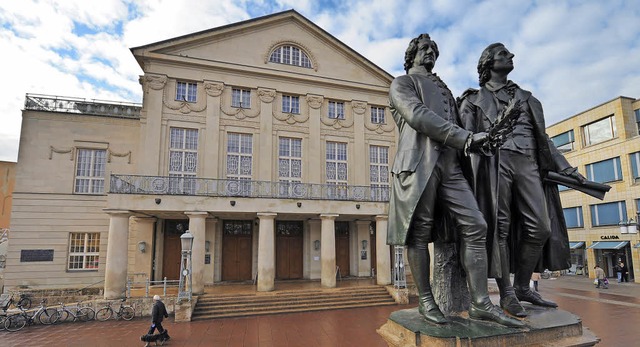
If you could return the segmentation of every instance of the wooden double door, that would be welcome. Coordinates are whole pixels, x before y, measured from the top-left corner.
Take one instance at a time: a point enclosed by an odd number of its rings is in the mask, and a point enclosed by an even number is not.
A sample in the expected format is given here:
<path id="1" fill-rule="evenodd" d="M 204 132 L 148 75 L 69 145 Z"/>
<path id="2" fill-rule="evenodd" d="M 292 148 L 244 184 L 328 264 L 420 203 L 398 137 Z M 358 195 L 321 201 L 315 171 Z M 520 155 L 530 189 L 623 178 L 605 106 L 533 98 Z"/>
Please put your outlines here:
<path id="1" fill-rule="evenodd" d="M 335 239 L 336 261 L 336 266 L 339 267 L 340 275 L 342 277 L 346 277 L 350 275 L 350 261 L 349 242 L 350 238 L 349 223 L 337 221 L 335 224 Z"/>
<path id="2" fill-rule="evenodd" d="M 303 221 L 276 221 L 276 279 L 303 279 Z"/>
<path id="3" fill-rule="evenodd" d="M 234 221 L 231 220 L 223 222 L 222 251 L 222 281 L 244 281 L 252 279 L 252 244 L 253 224 L 251 220 L 242 221 L 244 220 Z"/>

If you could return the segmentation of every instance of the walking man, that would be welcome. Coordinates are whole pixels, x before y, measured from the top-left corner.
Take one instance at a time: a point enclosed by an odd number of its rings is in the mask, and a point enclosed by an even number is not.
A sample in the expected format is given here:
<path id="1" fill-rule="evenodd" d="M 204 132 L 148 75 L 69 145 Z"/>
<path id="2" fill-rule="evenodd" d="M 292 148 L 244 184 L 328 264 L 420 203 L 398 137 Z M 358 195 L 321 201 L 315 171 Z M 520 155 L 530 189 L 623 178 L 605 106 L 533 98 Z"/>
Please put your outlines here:
<path id="1" fill-rule="evenodd" d="M 152 309 L 152 323 L 147 335 L 152 335 L 156 328 L 160 334 L 164 334 L 166 330 L 163 328 L 162 323 L 163 319 L 168 317 L 168 314 L 166 308 L 159 295 L 154 295 L 153 299 L 154 303 Z M 168 336 L 164 339 L 168 339 Z M 146 345 L 148 346 L 148 341 Z"/>
<path id="2" fill-rule="evenodd" d="M 459 160 L 460 152 L 479 147 L 488 140 L 488 133 L 475 134 L 460 127 L 457 105 L 448 87 L 432 70 L 439 55 L 438 47 L 428 34 L 422 34 L 411 41 L 405 55 L 405 75 L 395 78 L 390 87 L 390 108 L 400 134 L 397 153 L 392 168 L 393 179 L 389 212 L 388 245 L 406 245 L 409 265 L 419 293 L 419 313 L 429 322 L 440 324 L 448 322 L 434 300 L 430 284 L 430 262 L 428 243 L 433 241 L 435 234 L 446 234 L 439 220 L 445 211 L 452 219 L 456 228 L 452 231 L 461 241 L 460 255 L 472 301 L 469 310 L 469 318 L 489 320 L 506 326 L 523 327 L 523 323 L 506 315 L 490 301 L 487 288 L 487 255 L 485 247 L 487 227 L 482 214 L 478 208 L 468 183 L 463 176 Z"/>

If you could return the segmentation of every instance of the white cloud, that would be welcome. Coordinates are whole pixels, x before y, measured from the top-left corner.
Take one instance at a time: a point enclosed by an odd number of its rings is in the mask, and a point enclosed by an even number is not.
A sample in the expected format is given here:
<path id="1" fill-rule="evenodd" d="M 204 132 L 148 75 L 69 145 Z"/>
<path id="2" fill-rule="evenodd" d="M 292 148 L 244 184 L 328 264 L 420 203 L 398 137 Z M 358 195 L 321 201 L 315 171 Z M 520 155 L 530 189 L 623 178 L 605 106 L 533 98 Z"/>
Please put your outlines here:
<path id="1" fill-rule="evenodd" d="M 16 160 L 22 109 L 26 92 L 109 100 L 141 101 L 141 88 L 137 80 L 142 71 L 128 49 L 292 8 L 293 8 L 391 74 L 401 74 L 404 52 L 410 39 L 424 32 L 430 33 L 440 46 L 441 54 L 435 69 L 456 95 L 471 87 L 477 87 L 476 63 L 481 52 L 491 42 L 504 42 L 515 54 L 516 69 L 509 76 L 517 83 L 533 92 L 544 104 L 548 125 L 620 95 L 640 97 L 640 72 L 636 64 L 640 56 L 640 7 L 618 0 L 604 2 L 556 1 L 463 0 L 459 1 L 437 0 L 431 1 L 413 0 L 400 3 L 384 0 L 324 1 L 296 0 L 230 0 L 208 1 L 174 0 L 103 0 L 99 2 L 82 0 L 4 1 L 0 9 L 0 45 L 4 55 L 0 73 L 6 79 L 0 87 L 4 99 L 0 106 L 0 160 Z M 79 24 L 90 32 L 80 36 L 74 29 Z"/>

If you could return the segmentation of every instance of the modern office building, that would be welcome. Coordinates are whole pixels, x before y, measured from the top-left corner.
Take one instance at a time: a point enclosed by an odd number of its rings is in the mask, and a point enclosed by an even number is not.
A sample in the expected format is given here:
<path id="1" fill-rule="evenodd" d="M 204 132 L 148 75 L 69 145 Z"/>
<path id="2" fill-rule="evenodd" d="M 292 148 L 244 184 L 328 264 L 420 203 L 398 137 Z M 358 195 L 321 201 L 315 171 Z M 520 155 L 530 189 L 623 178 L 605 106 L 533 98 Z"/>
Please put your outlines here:
<path id="1" fill-rule="evenodd" d="M 130 49 L 144 73 L 140 78 L 143 105 L 28 94 L 26 98 L 13 199 L 12 232 L 7 259 L 6 288 L 50 288 L 103 286 L 107 299 L 123 295 L 127 276 L 140 275 L 155 280 L 180 277 L 180 236 L 188 230 L 194 237 L 192 258 L 193 292 L 203 292 L 204 286 L 221 282 L 256 281 L 258 291 L 274 290 L 275 280 L 319 279 L 324 287 L 334 287 L 337 276 L 376 277 L 378 285 L 391 283 L 390 248 L 386 244 L 390 158 L 394 155 L 398 135 L 388 109 L 388 91 L 392 76 L 295 11 L 291 10 Z"/>
<path id="2" fill-rule="evenodd" d="M 602 200 L 562 186 L 560 194 L 572 249 L 572 271 L 579 273 L 586 270 L 593 276 L 593 267 L 598 263 L 610 277 L 616 277 L 614 267 L 620 259 L 629 267 L 629 280 L 640 279 L 640 241 L 637 224 L 640 214 L 640 100 L 626 97 L 618 97 L 610 101 L 594 107 L 553 125 L 547 128 L 547 132 L 553 141 L 573 166 L 577 166 L 582 174 L 590 180 L 610 185 L 611 189 Z"/>

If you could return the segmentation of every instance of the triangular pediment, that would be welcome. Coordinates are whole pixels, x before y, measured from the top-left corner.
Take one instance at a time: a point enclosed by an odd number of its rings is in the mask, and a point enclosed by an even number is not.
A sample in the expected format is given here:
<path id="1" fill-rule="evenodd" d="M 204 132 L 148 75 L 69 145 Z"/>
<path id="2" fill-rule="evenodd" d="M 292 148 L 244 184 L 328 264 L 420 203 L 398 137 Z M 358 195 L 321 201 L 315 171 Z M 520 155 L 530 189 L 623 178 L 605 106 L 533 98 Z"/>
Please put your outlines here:
<path id="1" fill-rule="evenodd" d="M 388 86 L 393 79 L 391 75 L 295 11 L 291 10 L 191 34 L 131 49 L 143 70 L 147 71 L 145 64 L 155 61 L 166 63 L 218 67 L 227 70 L 241 70 L 255 73 L 266 72 L 281 72 L 286 75 L 295 75 L 336 80 L 343 80 L 370 85 Z M 269 62 L 270 52 L 282 45 L 290 45 L 298 48 L 308 56 L 311 62 L 311 68 Z"/>

